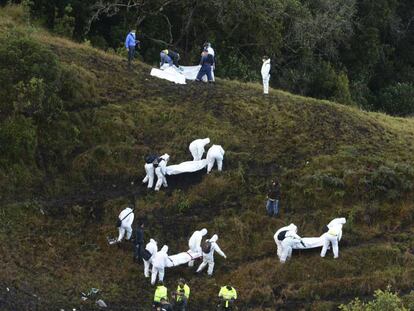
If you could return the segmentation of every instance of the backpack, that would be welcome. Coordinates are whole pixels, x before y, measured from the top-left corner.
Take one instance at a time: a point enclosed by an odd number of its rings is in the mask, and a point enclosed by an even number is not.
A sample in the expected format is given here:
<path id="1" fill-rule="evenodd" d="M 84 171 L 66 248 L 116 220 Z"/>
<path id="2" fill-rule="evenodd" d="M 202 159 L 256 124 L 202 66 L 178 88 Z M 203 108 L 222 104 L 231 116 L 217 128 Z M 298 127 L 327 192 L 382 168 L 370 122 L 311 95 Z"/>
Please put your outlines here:
<path id="1" fill-rule="evenodd" d="M 147 261 L 152 257 L 152 255 L 147 249 L 143 248 L 141 250 L 141 254 L 140 254 L 143 259 Z"/>
<path id="2" fill-rule="evenodd" d="M 202 249 L 203 253 L 207 253 L 206 254 L 210 253 L 211 249 L 211 242 L 209 241 L 205 241 L 202 246 Z"/>
<path id="3" fill-rule="evenodd" d="M 156 155 L 149 155 L 145 157 L 145 162 L 148 164 L 150 164 L 153 163 L 157 158 L 158 160 L 158 156 Z"/>
<path id="4" fill-rule="evenodd" d="M 283 241 L 284 240 L 286 236 L 287 230 L 283 230 L 285 231 L 281 231 L 278 235 L 277 238 L 279 241 Z"/>

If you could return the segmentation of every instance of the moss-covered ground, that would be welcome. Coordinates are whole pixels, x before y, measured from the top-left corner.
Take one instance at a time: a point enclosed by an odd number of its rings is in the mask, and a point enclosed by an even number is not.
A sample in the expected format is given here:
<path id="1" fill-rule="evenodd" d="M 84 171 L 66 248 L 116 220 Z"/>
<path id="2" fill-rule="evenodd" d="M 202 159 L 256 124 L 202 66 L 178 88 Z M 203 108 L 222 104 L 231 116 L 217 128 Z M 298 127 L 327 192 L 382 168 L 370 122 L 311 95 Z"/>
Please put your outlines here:
<path id="1" fill-rule="evenodd" d="M 42 29 L 15 22 L 21 11 L 11 8 L 0 13 L 0 28 L 3 33 L 22 31 L 57 55 L 60 63 L 77 68 L 90 89 L 76 105 L 67 106 L 62 115 L 37 133 L 39 154 L 50 154 L 41 149 L 54 150 L 53 165 L 21 166 L 28 183 L 23 183 L 9 171 L 1 182 L 3 191 L 0 211 L 0 310 L 53 310 L 73 308 L 92 311 L 95 301 L 80 302 L 81 293 L 93 287 L 101 288 L 100 297 L 114 310 L 148 310 L 154 289 L 143 275 L 143 267 L 132 261 L 132 245 L 126 243 L 119 248 L 107 246 L 106 236 L 117 234 L 114 224 L 119 211 L 133 200 L 137 206 L 137 217 L 147 218 L 146 239 L 154 237 L 162 244 L 169 245 L 171 254 L 185 250 L 190 233 L 203 227 L 219 235 L 219 244 L 229 259 L 217 258 L 214 278 L 195 275 L 187 266 L 166 270 L 166 284 L 171 291 L 180 277 L 186 277 L 192 289 L 191 310 L 213 310 L 219 287 L 229 282 L 239 291 L 239 310 L 334 310 L 338 304 L 359 297 L 371 296 L 375 289 L 391 287 L 406 294 L 414 285 L 413 227 L 414 153 L 414 120 L 391 117 L 329 102 L 300 97 L 276 89 L 264 98 L 259 84 L 248 84 L 218 79 L 214 85 L 190 83 L 184 86 L 172 84 L 149 76 L 150 66 L 136 62 L 132 71 L 127 71 L 126 59 L 51 35 Z M 170 153 L 172 164 L 192 159 L 187 146 L 194 138 L 209 137 L 213 143 L 222 145 L 226 152 L 223 173 L 201 173 L 170 178 L 168 189 L 155 194 L 142 186 L 144 156 L 149 153 Z M 319 257 L 318 251 L 295 252 L 291 261 L 284 265 L 278 264 L 273 234 L 281 226 L 294 221 L 301 236 L 319 236 L 322 226 L 337 216 L 347 217 L 339 259 Z M 266 188 L 273 176 L 279 176 L 282 186 L 281 212 L 279 218 L 268 218 L 265 213 Z"/>

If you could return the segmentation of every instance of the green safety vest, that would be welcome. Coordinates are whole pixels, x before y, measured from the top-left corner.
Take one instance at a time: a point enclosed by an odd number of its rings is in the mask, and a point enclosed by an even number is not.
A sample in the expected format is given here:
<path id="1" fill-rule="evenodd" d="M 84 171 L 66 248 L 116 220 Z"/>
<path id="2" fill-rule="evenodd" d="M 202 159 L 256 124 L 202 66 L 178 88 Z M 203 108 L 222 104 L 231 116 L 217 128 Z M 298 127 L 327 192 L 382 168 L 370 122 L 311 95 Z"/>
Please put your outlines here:
<path id="1" fill-rule="evenodd" d="M 183 288 L 184 290 L 184 294 L 188 301 L 190 294 L 190 289 L 188 285 L 186 284 L 185 283 Z M 181 289 L 179 285 L 177 287 L 177 293 L 179 293 L 182 288 Z M 177 295 L 177 301 L 181 301 L 181 297 Z"/>
<path id="2" fill-rule="evenodd" d="M 221 297 L 226 300 L 237 299 L 237 294 L 236 290 L 232 287 L 231 291 L 230 289 L 229 291 L 226 286 L 223 286 L 220 291 L 219 293 L 219 297 Z"/>
<path id="3" fill-rule="evenodd" d="M 167 299 L 168 297 L 167 292 L 167 288 L 164 286 L 158 286 L 155 291 L 154 298 L 154 302 L 160 302 L 162 298 L 163 298 Z"/>

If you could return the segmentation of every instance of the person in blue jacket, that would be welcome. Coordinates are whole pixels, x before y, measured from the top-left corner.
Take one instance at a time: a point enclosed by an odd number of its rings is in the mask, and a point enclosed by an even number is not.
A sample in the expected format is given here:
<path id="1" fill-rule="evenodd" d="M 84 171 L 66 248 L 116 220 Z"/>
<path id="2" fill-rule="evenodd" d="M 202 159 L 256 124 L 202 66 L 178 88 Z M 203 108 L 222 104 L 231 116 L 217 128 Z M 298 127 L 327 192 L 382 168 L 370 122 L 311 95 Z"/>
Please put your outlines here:
<path id="1" fill-rule="evenodd" d="M 131 30 L 128 34 L 125 41 L 125 46 L 128 51 L 128 68 L 131 68 L 131 64 L 135 56 L 136 47 L 139 42 L 136 38 L 136 32 L 135 30 Z"/>
<path id="2" fill-rule="evenodd" d="M 161 67 L 166 63 L 168 63 L 170 67 L 171 66 L 173 65 L 173 61 L 171 57 L 168 54 L 168 50 L 162 50 L 160 53 L 160 67 Z"/>
<path id="3" fill-rule="evenodd" d="M 212 70 L 211 69 L 214 63 L 214 58 L 211 54 L 210 55 L 206 49 L 202 53 L 202 57 L 200 62 L 201 68 L 196 78 L 196 81 L 200 82 L 203 76 L 207 74 L 208 82 L 214 82 L 214 81 L 211 74 Z"/>

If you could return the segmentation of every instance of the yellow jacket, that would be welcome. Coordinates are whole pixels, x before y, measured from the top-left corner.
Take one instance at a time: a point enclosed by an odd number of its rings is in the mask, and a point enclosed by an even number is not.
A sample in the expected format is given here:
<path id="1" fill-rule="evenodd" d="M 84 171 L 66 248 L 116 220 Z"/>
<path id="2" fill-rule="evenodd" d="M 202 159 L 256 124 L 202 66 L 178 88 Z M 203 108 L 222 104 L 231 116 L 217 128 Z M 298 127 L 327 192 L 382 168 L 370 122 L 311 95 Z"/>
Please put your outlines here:
<path id="1" fill-rule="evenodd" d="M 163 298 L 167 299 L 168 297 L 167 292 L 167 288 L 165 286 L 161 285 L 159 287 L 158 285 L 155 291 L 154 298 L 154 302 L 160 302 L 162 298 Z"/>

